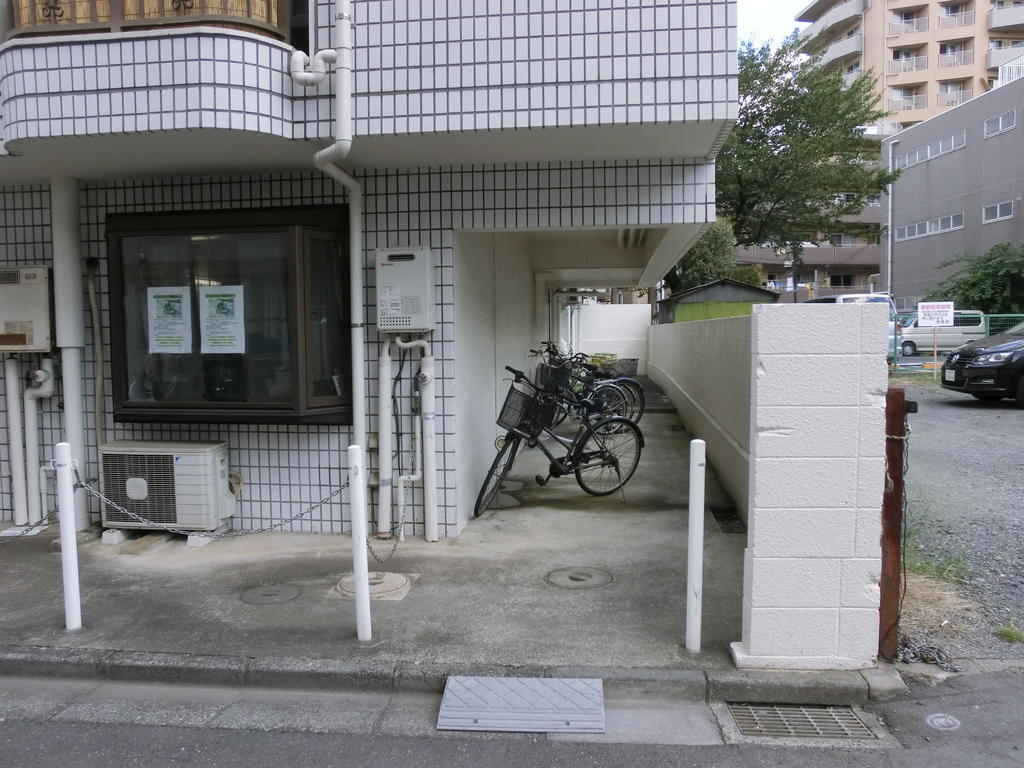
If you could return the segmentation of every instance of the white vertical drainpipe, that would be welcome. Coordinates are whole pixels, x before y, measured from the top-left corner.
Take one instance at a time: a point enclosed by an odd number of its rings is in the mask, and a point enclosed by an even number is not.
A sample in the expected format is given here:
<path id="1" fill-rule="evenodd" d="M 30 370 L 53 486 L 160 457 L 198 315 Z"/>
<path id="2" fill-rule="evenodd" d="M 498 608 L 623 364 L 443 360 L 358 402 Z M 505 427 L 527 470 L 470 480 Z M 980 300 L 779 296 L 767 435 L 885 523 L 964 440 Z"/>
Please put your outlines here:
<path id="1" fill-rule="evenodd" d="M 16 526 L 26 525 L 28 519 L 28 512 L 26 482 L 26 470 L 23 440 L 22 408 L 20 399 L 21 373 L 20 362 L 16 357 L 10 356 L 4 359 L 5 391 L 8 433 L 9 461 L 14 509 L 13 521 Z"/>
<path id="2" fill-rule="evenodd" d="M 391 516 L 393 479 L 392 462 L 393 447 L 392 434 L 393 409 L 390 391 L 392 358 L 390 353 L 391 341 L 390 335 L 385 337 L 378 361 L 378 486 L 377 529 L 379 538 L 390 535 L 392 524 Z"/>
<path id="3" fill-rule="evenodd" d="M 419 379 L 421 410 L 420 416 L 423 426 L 421 449 L 423 454 L 423 476 L 425 519 L 425 537 L 427 541 L 433 542 L 438 540 L 438 522 L 437 511 L 435 398 L 434 391 L 435 367 L 430 345 L 425 339 L 407 342 L 396 336 L 395 343 L 401 349 L 421 348 L 423 355 L 420 362 L 421 370 Z"/>
<path id="4" fill-rule="evenodd" d="M 334 144 L 314 155 L 314 165 L 342 185 L 348 193 L 349 207 L 350 298 L 352 322 L 351 342 L 353 410 L 353 444 L 365 450 L 366 442 L 365 331 L 363 228 L 362 186 L 338 165 L 349 153 L 352 142 L 352 93 L 353 47 L 351 0 L 335 0 L 334 32 L 336 49 L 318 52 L 312 59 L 313 72 L 304 72 L 304 64 L 310 60 L 300 52 L 293 56 L 290 65 L 290 73 L 296 83 L 305 86 L 317 85 L 325 78 L 318 70 L 325 63 L 335 61 L 336 126 Z M 359 480 L 366 484 L 365 472 Z"/>
<path id="5" fill-rule="evenodd" d="M 85 436 L 83 398 L 84 302 L 80 248 L 78 193 L 77 180 L 70 178 L 53 178 L 50 183 L 52 241 L 57 345 L 60 349 L 64 408 L 64 435 L 72 455 L 84 477 L 85 459 Z M 78 530 L 85 530 L 89 524 L 85 495 L 76 493 L 74 521 Z"/>
<path id="6" fill-rule="evenodd" d="M 704 530 L 706 451 L 705 441 L 696 438 L 690 442 L 688 538 L 688 559 L 687 563 L 685 647 L 690 653 L 699 653 L 701 645 Z"/>
<path id="7" fill-rule="evenodd" d="M 32 384 L 24 390 L 24 413 L 25 447 L 28 506 L 28 524 L 35 525 L 43 520 L 40 477 L 40 453 L 38 417 L 38 400 L 52 397 L 54 393 L 54 367 L 52 358 L 47 357 L 42 360 L 41 369 L 32 372 L 30 380 Z"/>

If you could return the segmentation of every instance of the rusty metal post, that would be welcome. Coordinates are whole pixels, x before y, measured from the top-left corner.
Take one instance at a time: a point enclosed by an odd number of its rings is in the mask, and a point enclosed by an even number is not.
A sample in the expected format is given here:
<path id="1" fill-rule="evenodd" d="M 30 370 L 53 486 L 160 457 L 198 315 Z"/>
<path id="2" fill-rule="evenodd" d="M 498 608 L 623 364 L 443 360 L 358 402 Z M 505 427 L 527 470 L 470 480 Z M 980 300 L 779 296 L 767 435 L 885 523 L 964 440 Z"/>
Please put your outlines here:
<path id="1" fill-rule="evenodd" d="M 886 405 L 886 481 L 883 499 L 882 516 L 882 554 L 880 588 L 879 656 L 888 660 L 894 659 L 898 649 L 901 594 L 903 510 L 904 484 L 905 414 L 916 412 L 917 403 L 905 401 L 905 390 L 901 388 L 891 388 L 887 390 Z"/>

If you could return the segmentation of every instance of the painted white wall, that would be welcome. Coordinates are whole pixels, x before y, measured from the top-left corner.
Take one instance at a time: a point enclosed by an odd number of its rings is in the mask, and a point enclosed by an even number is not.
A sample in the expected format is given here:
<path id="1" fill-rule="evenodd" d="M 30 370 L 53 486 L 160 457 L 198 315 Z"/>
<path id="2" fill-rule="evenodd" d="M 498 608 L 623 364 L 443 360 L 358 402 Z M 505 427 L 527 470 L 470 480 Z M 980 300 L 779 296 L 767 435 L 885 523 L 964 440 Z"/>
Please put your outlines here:
<path id="1" fill-rule="evenodd" d="M 749 486 L 750 414 L 751 372 L 751 320 L 749 316 L 717 320 L 655 325 L 650 327 L 648 374 L 669 396 L 691 434 L 706 441 L 708 458 L 743 518 L 747 518 Z"/>
<path id="2" fill-rule="evenodd" d="M 651 307 L 647 304 L 599 304 L 582 306 L 578 309 L 579 335 L 578 351 L 588 354 L 603 353 L 615 354 L 620 358 L 633 358 L 638 360 L 638 374 L 647 375 L 648 332 L 651 327 Z"/>
<path id="3" fill-rule="evenodd" d="M 481 422 L 494 412 L 496 397 L 495 296 L 494 235 L 487 234 L 457 233 L 454 240 L 454 285 L 456 294 L 454 339 L 456 367 L 455 372 L 455 452 L 456 512 L 458 531 L 462 529 L 471 517 L 478 489 L 494 455 L 492 430 L 481 428 Z"/>
<path id="4" fill-rule="evenodd" d="M 708 441 L 709 458 L 714 450 L 742 461 L 742 442 L 731 435 L 740 421 L 726 410 L 745 411 L 748 424 L 747 497 L 748 544 L 744 567 L 743 638 L 731 647 L 737 666 L 800 669 L 856 669 L 873 665 L 877 653 L 882 492 L 884 487 L 884 408 L 887 379 L 886 355 L 887 313 L 883 305 L 755 305 L 752 317 L 678 324 L 692 329 L 675 331 L 671 324 L 652 330 L 650 370 L 656 381 L 667 383 L 666 390 L 690 428 Z M 748 398 L 711 396 L 699 388 L 717 380 L 722 388 L 735 386 L 717 350 L 730 337 L 729 325 L 739 335 L 749 328 Z M 735 493 L 735 468 L 710 458 L 731 492 Z M 819 344 L 807 344 L 806 328 L 814 327 Z M 717 367 L 719 373 L 706 376 L 694 368 Z M 735 363 L 743 359 L 740 351 L 729 356 Z"/>

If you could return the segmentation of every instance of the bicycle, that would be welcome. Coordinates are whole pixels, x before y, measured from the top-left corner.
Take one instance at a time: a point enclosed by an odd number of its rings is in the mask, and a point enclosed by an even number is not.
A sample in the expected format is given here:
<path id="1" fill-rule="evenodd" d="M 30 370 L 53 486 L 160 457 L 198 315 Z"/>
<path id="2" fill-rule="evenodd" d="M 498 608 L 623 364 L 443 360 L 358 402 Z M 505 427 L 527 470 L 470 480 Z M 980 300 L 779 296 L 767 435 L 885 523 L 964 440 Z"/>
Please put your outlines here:
<path id="1" fill-rule="evenodd" d="M 621 416 L 602 416 L 595 421 L 593 417 L 601 412 L 601 404 L 585 398 L 580 401 L 583 412 L 576 434 L 571 438 L 559 436 L 552 431 L 552 421 L 560 398 L 558 392 L 537 386 L 521 371 L 505 366 L 514 378 L 497 421 L 507 431 L 478 495 L 473 516 L 478 517 L 491 505 L 513 464 L 520 445 L 524 439 L 540 448 L 550 462 L 548 477 L 535 476 L 537 484 L 544 487 L 550 479 L 573 474 L 581 489 L 593 496 L 607 496 L 622 488 L 634 474 L 644 445 L 644 438 L 638 426 L 632 421 Z M 556 457 L 540 439 L 545 434 L 567 450 L 564 456 Z"/>
<path id="2" fill-rule="evenodd" d="M 561 389 L 561 393 L 570 402 L 563 408 L 559 408 L 555 418 L 556 426 L 570 415 L 578 420 L 580 409 L 574 404 L 584 398 L 594 398 L 599 391 L 607 411 L 616 413 L 638 423 L 645 411 L 645 400 L 642 385 L 635 379 L 600 369 L 596 365 L 586 362 L 588 356 L 582 353 L 565 356 L 550 342 L 542 342 L 544 349 L 530 351 L 544 358 L 537 368 L 537 384 L 543 387 L 554 381 Z"/>

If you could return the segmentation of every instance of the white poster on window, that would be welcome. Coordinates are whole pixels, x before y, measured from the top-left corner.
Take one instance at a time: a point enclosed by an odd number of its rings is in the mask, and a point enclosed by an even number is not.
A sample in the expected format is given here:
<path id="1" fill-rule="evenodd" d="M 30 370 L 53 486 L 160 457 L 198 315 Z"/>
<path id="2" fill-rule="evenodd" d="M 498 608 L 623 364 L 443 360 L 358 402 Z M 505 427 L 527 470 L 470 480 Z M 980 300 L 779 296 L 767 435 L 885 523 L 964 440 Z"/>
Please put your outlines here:
<path id="1" fill-rule="evenodd" d="M 172 287 L 147 287 L 147 302 L 149 354 L 187 354 L 192 352 L 192 322 L 190 300 L 190 291 L 188 286 L 176 286 Z"/>
<path id="2" fill-rule="evenodd" d="M 244 291 L 243 286 L 199 286 L 198 291 L 199 299 L 199 316 L 201 335 L 201 353 L 205 354 L 216 353 L 245 354 Z"/>

